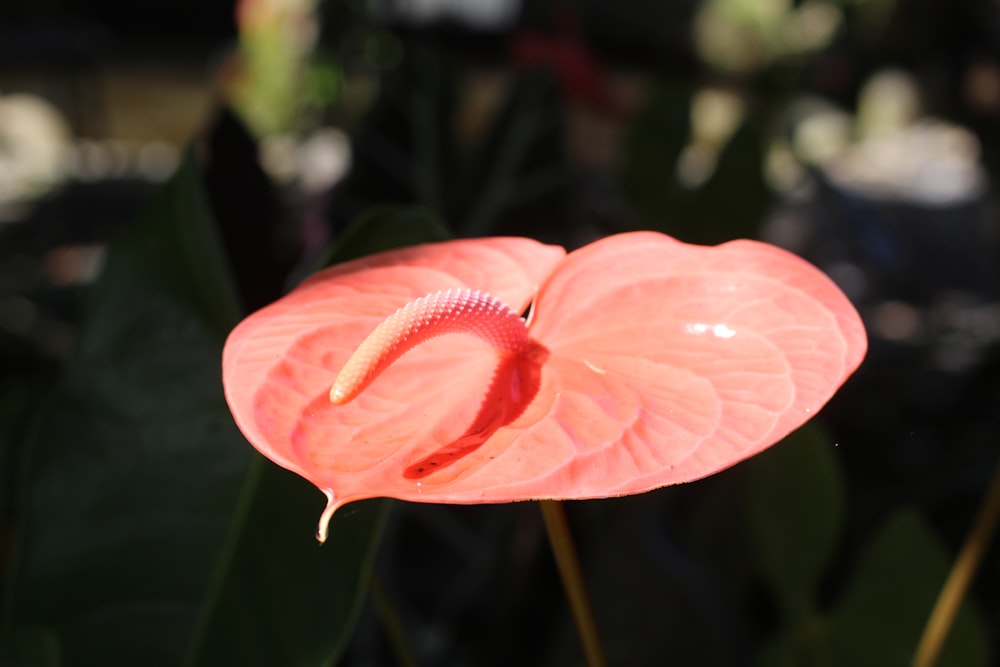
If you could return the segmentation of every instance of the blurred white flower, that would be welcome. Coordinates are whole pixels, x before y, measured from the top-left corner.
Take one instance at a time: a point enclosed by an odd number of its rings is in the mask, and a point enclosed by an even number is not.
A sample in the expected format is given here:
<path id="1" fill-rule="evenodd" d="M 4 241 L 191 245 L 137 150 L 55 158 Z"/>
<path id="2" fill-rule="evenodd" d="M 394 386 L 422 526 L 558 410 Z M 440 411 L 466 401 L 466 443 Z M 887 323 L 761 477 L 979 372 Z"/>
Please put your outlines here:
<path id="1" fill-rule="evenodd" d="M 42 98 L 26 94 L 12 94 L 0 97 L 0 205 L 10 204 L 40 195 L 62 181 L 66 175 L 67 162 L 66 157 L 70 149 L 71 134 L 67 125 L 57 110 Z"/>

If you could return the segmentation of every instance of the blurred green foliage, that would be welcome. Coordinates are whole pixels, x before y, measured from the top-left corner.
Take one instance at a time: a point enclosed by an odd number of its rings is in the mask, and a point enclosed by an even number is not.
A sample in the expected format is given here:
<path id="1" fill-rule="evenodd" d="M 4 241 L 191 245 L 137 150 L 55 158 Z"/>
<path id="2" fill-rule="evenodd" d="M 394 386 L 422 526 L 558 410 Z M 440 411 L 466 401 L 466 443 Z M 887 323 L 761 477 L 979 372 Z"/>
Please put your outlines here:
<path id="1" fill-rule="evenodd" d="M 319 549 L 312 537 L 323 497 L 306 482 L 270 464 L 252 450 L 235 427 L 221 392 L 220 356 L 224 337 L 239 318 L 236 291 L 201 187 L 198 169 L 191 155 L 143 219 L 115 244 L 93 294 L 76 355 L 36 418 L 18 488 L 22 495 L 4 602 L 4 652 L 19 664 L 70 664 L 218 665 L 239 657 L 239 664 L 332 664 L 347 643 L 387 505 L 368 502 L 336 517 L 331 548 Z"/>
<path id="2" fill-rule="evenodd" d="M 469 44 L 362 22 L 361 2 L 303 3 L 299 15 L 269 21 L 266 3 L 247 3 L 235 97 L 257 136 L 306 129 L 343 96 L 353 66 L 380 76 L 351 133 L 353 165 L 346 178 L 316 200 L 285 192 L 293 213 L 320 218 L 332 241 L 290 274 L 282 263 L 264 266 L 285 229 L 251 196 L 263 187 L 237 169 L 254 161 L 256 145 L 214 147 L 218 168 L 208 180 L 191 154 L 142 219 L 113 246 L 100 281 L 92 288 L 75 355 L 22 436 L 25 414 L 56 370 L 50 361 L 31 382 L 4 384 L 1 433 L 11 444 L 3 453 L 9 518 L 0 661 L 18 665 L 270 665 L 385 664 L 411 654 L 425 664 L 576 665 L 581 657 L 538 517 L 529 504 L 494 507 L 422 506 L 368 500 L 338 512 L 322 549 L 311 538 L 323 499 L 309 484 L 261 459 L 237 432 L 223 400 L 218 362 L 224 336 L 241 315 L 247 280 L 265 275 L 272 295 L 304 271 L 389 248 L 465 235 L 524 234 L 570 246 L 625 228 L 655 228 L 694 243 L 755 236 L 780 197 L 767 171 L 775 146 L 791 140 L 786 123 L 795 100 L 819 94 L 848 106 L 883 60 L 927 72 L 938 93 L 966 53 L 943 50 L 963 35 L 944 29 L 969 17 L 990 16 L 983 3 L 936 3 L 711 0 L 672 10 L 690 21 L 648 27 L 657 40 L 690 29 L 691 50 L 643 61 L 644 95 L 638 107 L 609 121 L 623 132 L 607 173 L 587 172 L 567 148 L 573 118 L 604 113 L 566 95 L 566 63 L 490 62 L 508 76 L 477 135 L 461 131 Z M 880 343 L 870 369 L 824 417 L 751 461 L 706 480 L 637 497 L 570 504 L 569 509 L 606 649 L 613 664 L 746 665 L 798 667 L 907 665 L 996 453 L 987 415 L 995 412 L 996 358 L 966 385 L 920 366 L 931 353 Z M 996 559 L 983 572 L 988 580 L 959 616 L 941 665 L 979 667 L 996 658 Z M 699 135 L 705 90 L 722 91 L 738 101 L 732 127 L 705 142 Z M 993 118 L 955 109 L 957 94 L 938 98 L 937 108 L 977 123 L 985 163 L 998 163 Z M 584 7 L 583 14 L 608 19 L 593 30 L 626 52 L 633 42 L 612 31 L 637 24 L 609 7 Z M 306 30 L 318 10 L 328 14 L 325 43 Z M 842 232 L 855 225 L 847 199 L 834 215 Z M 378 606 L 366 594 L 373 571 L 381 582 Z M 222 194 L 246 204 L 234 214 Z"/>

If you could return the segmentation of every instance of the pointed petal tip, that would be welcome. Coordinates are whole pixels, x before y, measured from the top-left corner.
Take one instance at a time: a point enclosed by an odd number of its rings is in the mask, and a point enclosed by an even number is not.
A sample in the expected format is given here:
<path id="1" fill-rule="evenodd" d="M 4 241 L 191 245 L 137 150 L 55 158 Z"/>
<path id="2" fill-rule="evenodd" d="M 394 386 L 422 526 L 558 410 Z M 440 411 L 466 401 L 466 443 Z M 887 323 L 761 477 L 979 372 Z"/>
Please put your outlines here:
<path id="1" fill-rule="evenodd" d="M 336 499 L 332 489 L 321 489 L 327 498 L 327 504 L 319 519 L 316 535 L 315 535 L 317 542 L 321 545 L 327 541 L 329 523 L 333 515 L 340 506 L 344 504 L 345 500 L 341 499 Z"/>

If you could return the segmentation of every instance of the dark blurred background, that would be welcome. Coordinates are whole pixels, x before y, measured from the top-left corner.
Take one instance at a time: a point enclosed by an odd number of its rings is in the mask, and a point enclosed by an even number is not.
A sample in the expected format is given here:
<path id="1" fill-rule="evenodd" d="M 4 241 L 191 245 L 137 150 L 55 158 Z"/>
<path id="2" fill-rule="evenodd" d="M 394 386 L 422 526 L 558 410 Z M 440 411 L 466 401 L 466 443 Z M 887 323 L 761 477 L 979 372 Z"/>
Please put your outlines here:
<path id="1" fill-rule="evenodd" d="M 994 475 L 1000 449 L 1000 323 L 996 196 L 1000 161 L 1000 6 L 994 0 L 692 0 L 546 1 L 262 0 L 142 3 L 4 0 L 0 12 L 0 480 L 4 527 L 17 522 L 20 465 L 31 419 L 72 355 L 90 291 L 112 241 L 138 219 L 193 144 L 201 161 L 206 191 L 247 309 L 277 297 L 319 261 L 347 227 L 377 205 L 418 206 L 456 236 L 521 234 L 573 248 L 610 233 L 649 227 L 698 244 L 749 236 L 768 240 L 804 256 L 832 276 L 858 307 L 870 331 L 870 356 L 810 432 L 835 470 L 839 523 L 813 602 L 828 620 L 841 612 L 865 553 L 901 511 L 916 517 L 948 560 L 958 552 Z M 733 535 L 756 530 L 743 516 L 748 473 L 739 467 L 688 488 L 573 508 L 572 514 L 617 664 L 652 664 L 668 650 L 712 664 L 815 664 L 774 638 L 791 631 L 768 583 Z M 394 508 L 377 562 L 387 594 L 394 599 L 422 664 L 574 664 L 566 619 L 546 614 L 562 603 L 532 508 Z M 971 592 L 982 651 L 968 665 L 1000 655 L 1000 567 L 995 546 L 989 551 Z M 346 664 L 391 663 L 376 604 L 367 604 Z M 678 638 L 650 619 L 685 617 L 661 610 L 650 590 L 685 596 L 713 631 Z M 667 580 L 663 590 L 630 579 L 631 555 Z M 548 648 L 528 660 L 518 648 L 538 641 Z"/>

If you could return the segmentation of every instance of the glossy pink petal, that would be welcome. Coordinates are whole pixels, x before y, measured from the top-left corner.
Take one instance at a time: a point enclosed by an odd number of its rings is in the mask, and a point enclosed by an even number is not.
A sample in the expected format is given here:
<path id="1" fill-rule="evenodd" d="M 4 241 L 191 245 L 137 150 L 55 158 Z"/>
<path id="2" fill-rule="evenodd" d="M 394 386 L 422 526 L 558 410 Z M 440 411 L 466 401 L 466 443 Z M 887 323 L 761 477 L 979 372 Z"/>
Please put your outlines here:
<path id="1" fill-rule="evenodd" d="M 438 244 L 384 254 L 323 272 L 277 303 L 247 319 L 229 338 L 223 362 L 227 397 L 244 433 L 265 455 L 311 480 L 331 497 L 331 508 L 354 499 L 378 496 L 433 502 L 499 502 L 537 498 L 588 498 L 633 493 L 709 475 L 771 445 L 815 414 L 861 362 L 866 348 L 865 332 L 855 309 L 825 275 L 798 257 L 766 244 L 742 240 L 715 247 L 690 246 L 656 233 L 634 233 L 606 238 L 562 258 L 561 250 L 524 240 L 486 239 Z M 462 287 L 486 290 L 520 312 L 538 286 L 529 354 L 504 356 L 472 336 L 450 335 L 428 341 L 406 353 L 347 405 L 331 405 L 327 393 L 346 359 L 381 321 L 409 300 L 444 289 Z"/>
<path id="2" fill-rule="evenodd" d="M 428 342 L 400 359 L 356 400 L 345 406 L 332 406 L 327 395 L 339 370 L 361 342 L 386 316 L 409 301 L 440 289 L 467 287 L 488 291 L 516 309 L 525 309 L 539 286 L 565 254 L 564 249 L 514 237 L 428 244 L 380 254 L 339 265 L 317 273 L 285 297 L 248 317 L 228 336 L 223 356 L 223 380 L 227 401 L 238 425 L 250 442 L 269 459 L 326 489 L 344 474 L 368 471 L 396 455 L 400 443 L 420 443 L 439 436 L 439 420 L 461 420 L 476 407 L 496 365 L 495 355 L 478 340 L 456 335 Z M 348 477 L 350 494 L 368 497 L 382 493 L 382 489 Z"/>
<path id="3" fill-rule="evenodd" d="M 557 397 L 537 419 L 559 425 L 570 456 L 548 482 L 581 495 L 626 494 L 703 477 L 733 464 L 773 444 L 816 414 L 860 363 L 867 349 L 866 333 L 857 312 L 843 294 L 822 272 L 798 257 L 768 244 L 742 240 L 711 247 L 687 245 L 660 234 L 637 233 L 611 237 L 570 254 L 540 291 L 532 336 L 552 351 L 544 394 Z"/>

